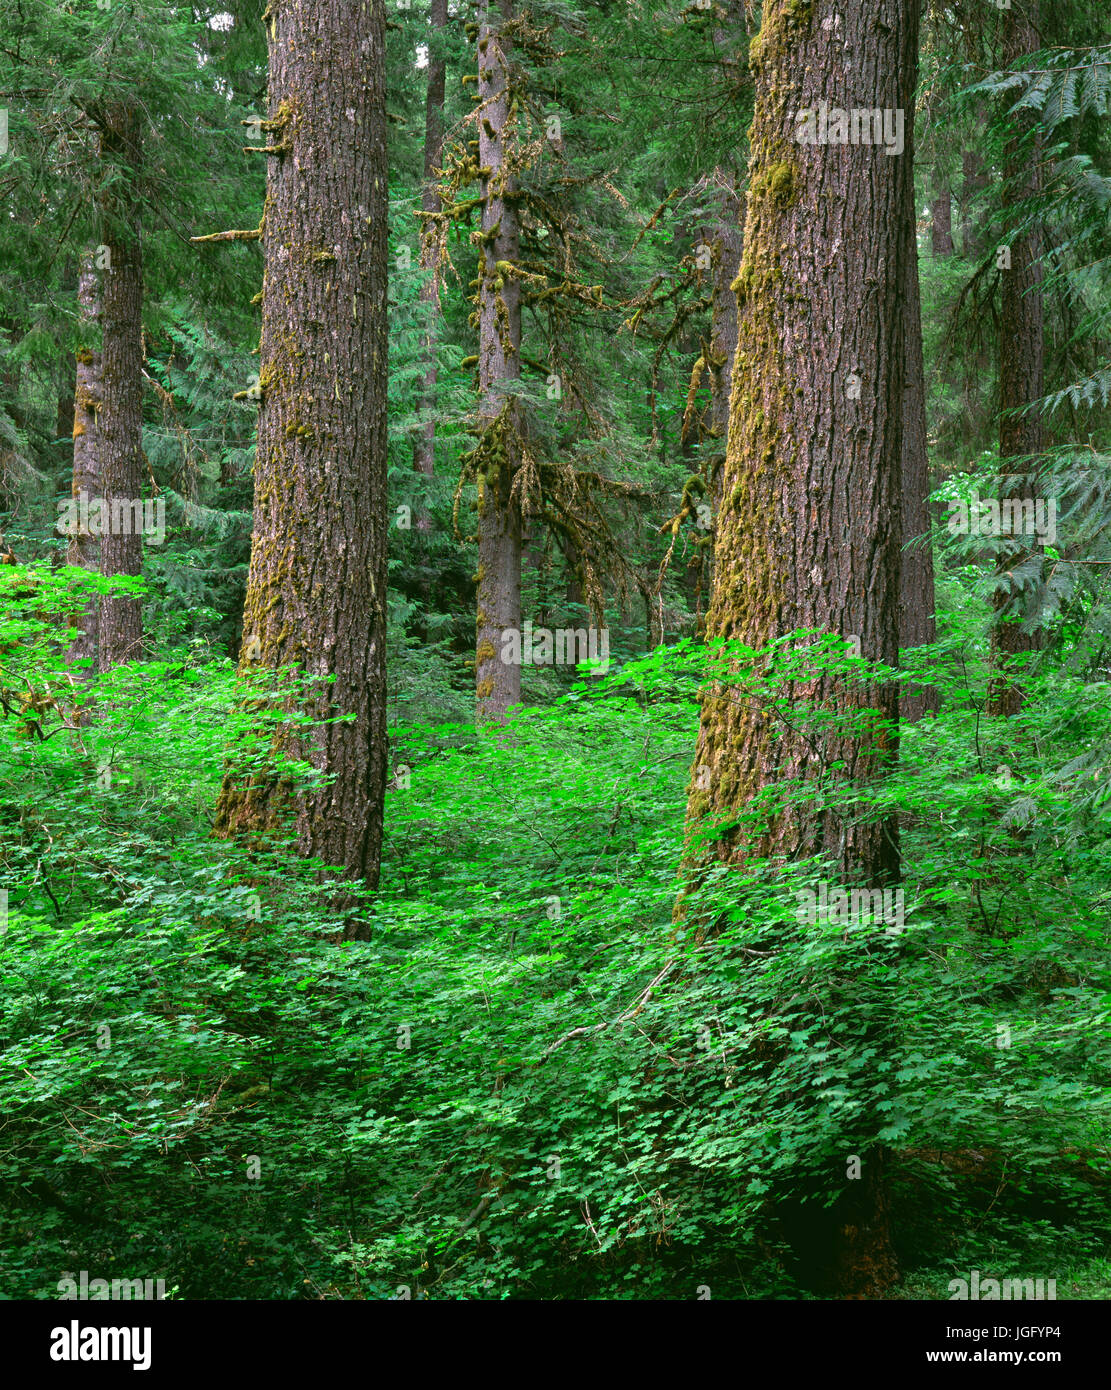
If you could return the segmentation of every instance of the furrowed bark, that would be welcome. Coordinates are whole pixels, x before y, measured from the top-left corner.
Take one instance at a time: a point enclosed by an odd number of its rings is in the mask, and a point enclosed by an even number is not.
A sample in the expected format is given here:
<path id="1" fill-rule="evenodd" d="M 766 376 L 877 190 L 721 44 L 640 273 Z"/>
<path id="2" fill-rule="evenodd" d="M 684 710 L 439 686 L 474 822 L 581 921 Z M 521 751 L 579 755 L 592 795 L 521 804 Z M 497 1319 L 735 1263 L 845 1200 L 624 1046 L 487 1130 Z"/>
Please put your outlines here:
<path id="1" fill-rule="evenodd" d="M 520 418 L 514 397 L 498 390 L 498 383 L 519 378 L 521 332 L 520 283 L 506 267 L 515 267 L 519 256 L 519 231 L 513 163 L 515 155 L 515 103 L 509 89 L 510 44 L 503 31 L 513 18 L 512 0 L 485 0 L 478 33 L 479 164 L 490 172 L 483 179 L 484 198 L 478 298 L 480 463 L 478 477 L 478 521 L 479 549 L 476 635 L 476 723 L 503 722 L 510 707 L 521 702 L 521 666 L 505 657 L 513 645 L 506 639 L 521 630 L 521 518 L 512 487 L 521 459 Z"/>
<path id="2" fill-rule="evenodd" d="M 421 286 L 420 299 L 428 314 L 424 343 L 425 368 L 421 381 L 421 411 L 429 416 L 420 427 L 414 442 L 414 469 L 429 478 L 433 475 L 436 425 L 434 415 L 437 387 L 436 344 L 440 308 L 439 287 L 439 241 L 430 218 L 423 221 L 420 257 L 420 265 L 427 277 Z M 447 28 L 447 0 L 432 0 L 430 18 L 433 42 L 429 48 L 423 178 L 421 201 L 422 211 L 431 214 L 441 211 L 436 171 L 442 164 L 443 124 L 446 72 L 446 60 L 436 51 L 435 40 Z M 432 526 L 426 508 L 417 512 L 417 532 L 427 532 Z"/>
<path id="3" fill-rule="evenodd" d="M 138 173 L 141 150 L 140 117 L 136 107 L 115 105 L 108 112 L 101 133 L 101 159 L 115 164 L 122 173 L 102 200 L 106 213 L 104 244 L 109 255 L 101 277 L 102 354 L 101 359 L 101 401 L 97 434 L 101 487 L 107 520 L 100 541 L 101 572 L 106 576 L 135 576 L 142 571 L 141 493 L 143 480 L 142 457 L 142 257 Z M 142 620 L 140 599 L 106 594 L 100 601 L 98 643 L 101 672 L 142 656 Z"/>
<path id="4" fill-rule="evenodd" d="M 73 447 L 72 496 L 76 503 L 83 492 L 88 500 L 100 496 L 98 416 L 102 404 L 101 353 L 91 347 L 80 347 L 76 357 L 76 384 L 71 406 Z M 76 634 L 67 654 L 67 663 L 85 662 L 73 673 L 80 679 L 89 679 L 97 669 L 99 600 L 94 597 L 87 602 L 83 612 L 70 619 Z M 100 563 L 100 540 L 80 525 L 80 513 L 68 540 L 66 561 L 70 565 L 96 572 Z M 81 267 L 78 286 L 78 306 L 83 321 L 91 328 L 95 327 L 100 313 L 99 275 L 90 257 Z"/>
<path id="5" fill-rule="evenodd" d="M 739 321 L 725 476 L 715 551 L 715 582 L 706 635 L 760 647 L 801 627 L 858 639 L 864 659 L 895 665 L 898 649 L 902 419 L 905 374 L 903 293 L 910 158 L 873 145 L 800 143 L 797 113 L 830 107 L 901 112 L 908 140 L 917 45 L 917 6 L 908 0 L 882 0 L 868 8 L 771 0 L 749 53 L 756 86 L 743 257 L 736 281 Z M 680 911 L 697 924 L 700 867 L 720 861 L 740 868 L 756 856 L 776 861 L 823 852 L 835 862 L 845 883 L 877 888 L 898 882 L 899 858 L 895 817 L 849 816 L 828 806 L 789 805 L 757 829 L 738 822 L 755 795 L 784 779 L 865 784 L 891 764 L 897 700 L 894 688 L 853 687 L 836 675 L 818 675 L 787 689 L 786 696 L 846 715 L 863 708 L 877 711 L 863 734 L 814 735 L 777 724 L 756 699 L 723 682 L 705 688 L 688 812 L 688 893 Z M 846 1297 L 880 1296 L 896 1276 L 881 1149 L 872 1138 L 879 1119 L 867 1114 L 847 1141 L 859 1142 L 867 1181 L 861 1189 L 834 1177 L 842 1193 L 831 1215 L 830 1277 Z M 694 840 L 696 830 L 711 835 L 707 846 Z"/>
<path id="6" fill-rule="evenodd" d="M 241 670 L 292 668 L 320 680 L 297 703 L 316 720 L 336 720 L 278 744 L 333 779 L 320 789 L 296 792 L 269 770 L 248 776 L 230 765 L 219 800 L 216 833 L 253 836 L 276 828 L 292 810 L 301 851 L 350 878 L 377 884 L 387 766 L 385 659 L 387 567 L 386 410 L 387 210 L 383 0 L 283 0 L 268 16 L 270 63 L 270 147 L 264 233 L 259 439 L 255 476 L 254 532 L 245 606 Z M 352 922 L 346 934 L 358 938 L 366 927 Z"/>

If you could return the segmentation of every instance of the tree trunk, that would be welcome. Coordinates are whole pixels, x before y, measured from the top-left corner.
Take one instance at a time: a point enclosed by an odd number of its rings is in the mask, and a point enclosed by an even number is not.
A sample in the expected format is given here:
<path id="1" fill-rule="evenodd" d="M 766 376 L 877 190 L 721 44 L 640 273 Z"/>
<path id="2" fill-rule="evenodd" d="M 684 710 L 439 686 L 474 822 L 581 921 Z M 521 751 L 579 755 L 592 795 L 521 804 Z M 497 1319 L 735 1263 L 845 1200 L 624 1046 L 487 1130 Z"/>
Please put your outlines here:
<path id="1" fill-rule="evenodd" d="M 726 215 L 714 228 L 714 276 L 711 305 L 711 433 L 720 443 L 714 450 L 724 455 L 728 437 L 733 365 L 737 347 L 738 333 L 737 301 L 732 286 L 740 265 L 743 247 L 739 200 L 731 192 L 725 195 Z M 715 516 L 720 506 L 723 466 L 719 465 L 714 468 L 713 504 Z"/>
<path id="2" fill-rule="evenodd" d="M 422 219 L 420 265 L 427 277 L 420 288 L 420 302 L 426 307 L 427 319 L 424 341 L 425 368 L 420 385 L 420 406 L 427 419 L 420 427 L 414 442 L 414 469 L 429 478 L 433 475 L 436 425 L 434 414 L 437 396 L 436 340 L 439 311 L 439 238 L 432 218 Z M 424 213 L 440 212 L 436 170 L 442 165 L 443 113 L 445 96 L 446 62 L 437 46 L 447 27 L 447 0 L 431 0 L 431 37 L 429 46 L 423 179 L 421 202 Z M 416 521 L 417 532 L 425 533 L 431 529 L 431 520 L 426 507 L 420 507 Z"/>
<path id="3" fill-rule="evenodd" d="M 61 378 L 58 389 L 56 408 L 55 440 L 64 445 L 66 441 L 71 440 L 75 422 L 75 398 L 65 380 L 67 373 L 64 358 L 61 364 Z"/>
<path id="4" fill-rule="evenodd" d="M 902 651 L 932 643 L 936 639 L 935 592 L 928 497 L 930 492 L 924 371 L 913 176 L 913 170 L 907 187 L 908 201 L 904 224 L 907 246 L 904 259 L 905 367 L 901 462 L 902 522 L 903 545 L 900 580 L 899 644 Z M 917 722 L 927 712 L 937 712 L 940 702 L 937 687 L 903 687 L 900 698 L 900 720 L 907 723 Z M 903 157 L 910 158 L 909 146 Z"/>
<path id="5" fill-rule="evenodd" d="M 706 634 L 759 647 L 802 627 L 858 638 L 864 659 L 894 664 L 898 649 L 901 415 L 904 383 L 903 257 L 910 160 L 870 146 L 797 143 L 796 114 L 826 103 L 906 113 L 917 47 L 917 8 L 906 0 L 879 0 L 878 7 L 836 7 L 828 0 L 807 7 L 771 0 L 750 51 L 756 87 L 742 264 L 735 282 L 740 319 L 723 496 L 715 552 L 715 583 Z M 766 716 L 755 699 L 738 697 L 737 687 L 716 683 L 704 690 L 688 830 L 717 828 L 709 849 L 689 851 L 690 896 L 697 910 L 699 864 L 718 859 L 739 867 L 755 855 L 778 859 L 824 852 L 836 860 L 845 883 L 878 888 L 898 881 L 899 859 L 895 818 L 849 823 L 832 808 L 789 807 L 761 829 L 741 828 L 737 820 L 760 790 L 785 778 L 812 782 L 840 759 L 842 782 L 866 784 L 894 753 L 887 730 L 875 720 L 871 735 L 830 734 L 815 740 Z M 849 1295 L 877 1295 L 896 1277 L 883 1182 L 873 1169 L 875 1116 L 866 1116 L 857 1137 L 871 1181 L 865 1220 L 857 1190 L 834 1215 L 837 1288 Z M 866 706 L 894 722 L 898 701 L 891 687 L 863 695 L 835 676 L 821 674 L 778 693 L 843 715 Z"/>
<path id="6" fill-rule="evenodd" d="M 966 344 L 961 356 L 963 366 L 960 415 L 961 449 L 969 457 L 985 445 L 983 411 L 980 404 L 980 384 L 988 373 L 988 364 L 979 332 L 971 344 Z M 976 219 L 973 214 L 973 202 L 989 183 L 983 157 L 977 148 L 964 150 L 962 157 L 962 182 L 960 194 L 960 216 L 962 255 L 967 261 L 978 261 L 985 255 L 986 241 L 983 218 Z M 978 134 L 985 135 L 984 126 L 981 122 Z"/>
<path id="7" fill-rule="evenodd" d="M 255 468 L 254 534 L 246 595 L 240 670 L 296 668 L 320 681 L 297 701 L 316 721 L 348 716 L 348 722 L 318 724 L 300 738 L 294 752 L 332 780 L 320 790 L 297 792 L 292 799 L 300 850 L 351 877 L 376 884 L 379 872 L 387 760 L 385 664 L 387 560 L 386 429 L 387 371 L 387 187 L 383 4 L 338 0 L 282 0 L 268 20 L 270 75 L 269 163 L 265 212 L 258 456 Z M 230 767 L 218 805 L 217 834 L 262 833 L 278 826 L 289 801 L 290 789 L 269 771 L 248 776 Z M 366 928 L 352 924 L 347 934 L 359 937 Z"/>
<path id="8" fill-rule="evenodd" d="M 980 149 L 967 149 L 962 154 L 962 183 L 960 201 L 962 252 L 965 259 L 976 260 L 984 253 L 984 239 L 982 227 L 972 217 L 972 202 L 986 187 L 989 181 Z"/>
<path id="9" fill-rule="evenodd" d="M 139 576 L 142 566 L 142 297 L 143 291 L 139 180 L 141 149 L 140 119 L 137 107 L 119 104 L 108 110 L 100 141 L 101 158 L 117 175 L 102 201 L 105 218 L 104 242 L 108 255 L 101 280 L 102 355 L 101 360 L 101 401 L 97 434 L 101 489 L 106 517 L 100 543 L 101 572 L 106 576 Z M 105 594 L 101 599 L 99 619 L 99 664 L 102 672 L 142 656 L 142 607 L 139 599 Z"/>
<path id="10" fill-rule="evenodd" d="M 71 403 L 73 450 L 72 495 L 76 502 L 83 492 L 87 501 L 100 496 L 98 417 L 102 401 L 101 353 L 93 348 L 80 347 L 76 357 L 76 389 Z M 69 663 L 85 662 L 75 674 L 87 680 L 97 668 L 99 600 L 93 596 L 87 603 L 83 612 L 70 620 L 77 632 L 66 657 Z M 72 525 L 67 546 L 67 563 L 95 572 L 100 565 L 100 541 L 87 527 L 81 528 L 81 510 Z M 77 294 L 79 311 L 84 322 L 94 330 L 100 314 L 100 290 L 99 277 L 90 256 L 81 267 Z"/>
<path id="11" fill-rule="evenodd" d="M 514 164 L 519 157 L 515 137 L 515 111 L 509 89 L 509 44 L 502 31 L 513 19 L 512 0 L 500 0 L 500 21 L 492 0 L 484 0 L 478 36 L 479 165 L 490 172 L 483 180 L 484 197 L 478 299 L 479 333 L 479 373 L 478 518 L 479 552 L 476 639 L 476 723 L 503 722 L 508 709 L 521 701 L 521 666 L 511 658 L 519 652 L 521 621 L 521 520 L 518 502 L 512 491 L 521 456 L 520 418 L 514 397 L 499 390 L 498 383 L 519 378 L 521 333 L 520 282 L 504 269 L 516 265 L 520 248 Z"/>
<path id="12" fill-rule="evenodd" d="M 936 257 L 953 255 L 955 249 L 952 234 L 952 196 L 948 181 L 943 181 L 935 186 L 934 197 L 931 203 L 931 227 L 932 253 Z"/>
<path id="13" fill-rule="evenodd" d="M 1001 269 L 1000 386 L 1000 469 L 1015 479 L 1001 489 L 1001 500 L 1028 500 L 1032 507 L 1038 488 L 1038 454 L 1043 446 L 1042 422 L 1037 413 L 1011 415 L 1044 395 L 1043 280 L 1039 231 L 1035 228 L 1009 239 L 1010 265 Z M 1007 668 L 1014 657 L 1037 650 L 1042 643 L 1039 630 L 1023 631 L 1023 621 L 1035 618 L 1040 581 L 1016 593 L 1010 584 L 1013 570 L 1037 554 L 1038 547 L 1016 536 L 999 557 L 991 639 L 993 674 L 989 689 L 988 712 L 1006 717 L 1018 712 L 1023 702 L 1023 691 Z M 1003 217 L 1040 191 L 1040 141 L 1030 134 L 1037 115 L 1014 117 L 1014 132 L 1004 149 Z M 1007 10 L 1004 22 L 1005 63 L 1011 64 L 1039 47 L 1036 0 Z"/>

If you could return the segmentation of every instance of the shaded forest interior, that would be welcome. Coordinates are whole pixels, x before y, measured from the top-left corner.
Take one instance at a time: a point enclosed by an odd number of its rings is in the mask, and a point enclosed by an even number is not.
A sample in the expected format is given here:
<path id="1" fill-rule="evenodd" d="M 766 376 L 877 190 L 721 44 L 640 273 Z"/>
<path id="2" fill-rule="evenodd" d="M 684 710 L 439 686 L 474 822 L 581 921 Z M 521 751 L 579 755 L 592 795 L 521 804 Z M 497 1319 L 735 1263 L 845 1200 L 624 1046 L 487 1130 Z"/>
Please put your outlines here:
<path id="1" fill-rule="evenodd" d="M 826 0 L 197 0 L 12 0 L 0 18 L 0 1261 L 5 1297 L 54 1299 L 68 1273 L 161 1281 L 175 1299 L 980 1299 L 970 1280 L 1052 1281 L 1057 1299 L 1111 1298 L 1108 925 L 1111 914 L 1111 45 L 1097 0 L 880 0 L 859 7 Z"/>

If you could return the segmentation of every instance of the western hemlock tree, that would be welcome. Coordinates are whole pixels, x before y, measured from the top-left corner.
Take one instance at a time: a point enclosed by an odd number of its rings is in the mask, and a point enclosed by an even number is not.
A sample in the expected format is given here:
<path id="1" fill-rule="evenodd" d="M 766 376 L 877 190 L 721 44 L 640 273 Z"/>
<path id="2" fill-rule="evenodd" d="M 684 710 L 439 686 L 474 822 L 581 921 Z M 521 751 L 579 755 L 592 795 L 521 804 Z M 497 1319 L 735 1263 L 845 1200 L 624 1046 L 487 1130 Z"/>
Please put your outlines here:
<path id="1" fill-rule="evenodd" d="M 873 143 L 814 142 L 822 107 L 886 111 L 892 136 L 912 119 L 904 100 L 916 56 L 917 16 L 915 0 L 880 0 L 878 6 L 851 8 L 773 0 L 749 51 L 756 87 L 742 260 L 737 280 L 739 336 L 707 636 L 760 648 L 801 628 L 858 639 L 862 658 L 894 666 L 898 649 L 901 418 L 904 377 L 904 272 L 910 160 Z M 690 833 L 718 829 L 708 848 L 690 851 L 693 883 L 685 910 L 697 916 L 697 865 L 706 860 L 741 866 L 754 855 L 779 860 L 824 853 L 835 861 L 845 882 L 874 888 L 895 882 L 899 871 L 897 832 L 891 816 L 848 819 L 835 806 L 794 805 L 755 832 L 738 824 L 742 811 L 762 789 L 782 781 L 867 783 L 891 757 L 889 729 L 898 701 L 890 684 L 863 696 L 837 675 L 823 674 L 779 692 L 840 714 L 871 707 L 865 733 L 805 736 L 724 681 L 705 688 L 688 814 Z M 869 1147 L 860 1183 L 850 1183 L 838 1210 L 834 1266 L 843 1293 L 877 1293 L 895 1277 L 882 1154 Z M 863 1120 L 860 1140 L 867 1145 L 871 1121 Z"/>
<path id="2" fill-rule="evenodd" d="M 521 666 L 504 658 L 506 633 L 520 633 L 522 525 L 514 484 L 520 465 L 520 411 L 515 396 L 498 388 L 520 377 L 521 287 L 515 271 L 520 251 L 515 164 L 520 160 L 514 138 L 517 106 L 510 89 L 510 42 L 507 31 L 513 19 L 512 0 L 485 0 L 477 38 L 478 74 L 479 164 L 483 172 L 483 200 L 478 278 L 479 375 L 478 536 L 478 583 L 476 629 L 476 721 L 500 721 L 521 696 Z"/>
<path id="3" fill-rule="evenodd" d="M 421 384 L 421 411 L 427 414 L 414 441 L 414 468 L 428 477 L 433 475 L 436 425 L 435 418 L 437 375 L 436 353 L 437 323 L 440 307 L 440 239 L 432 222 L 426 219 L 422 225 L 420 265 L 427 277 L 421 287 L 420 296 L 428 315 L 425 333 L 425 369 Z M 428 70 L 421 206 L 424 213 L 433 214 L 441 211 L 436 172 L 442 163 L 446 60 L 439 44 L 447 27 L 447 0 L 432 0 L 430 17 L 431 31 L 428 49 Z M 417 530 L 427 532 L 432 522 L 424 510 L 417 517 Z"/>
<path id="4" fill-rule="evenodd" d="M 89 499 L 99 496 L 98 416 L 102 400 L 100 346 L 82 345 L 76 354 L 76 383 L 72 406 L 73 467 L 72 494 L 76 502 L 83 491 Z M 97 669 L 99 600 L 93 598 L 88 601 L 83 612 L 72 620 L 79 630 L 69 649 L 69 660 L 88 662 L 78 673 L 87 680 Z M 79 273 L 78 304 L 83 323 L 93 334 L 98 326 L 100 307 L 99 276 L 92 256 L 86 256 Z M 99 538 L 81 527 L 80 511 L 68 540 L 67 563 L 95 571 L 99 565 Z"/>
<path id="5" fill-rule="evenodd" d="M 297 740 L 297 752 L 330 781 L 296 796 L 296 825 L 302 851 L 373 885 L 378 880 L 387 761 L 385 655 L 387 562 L 386 433 L 387 188 L 383 0 L 286 0 L 268 12 L 270 71 L 269 118 L 265 123 L 268 179 L 262 230 L 265 258 L 258 390 L 261 394 L 252 550 L 244 613 L 241 670 L 291 668 L 320 679 L 308 696 L 308 712 L 320 723 Z M 224 781 L 216 819 L 219 833 L 264 831 L 276 825 L 288 802 L 288 787 L 265 771 L 245 778 L 233 765 Z"/>
<path id="6" fill-rule="evenodd" d="M 96 437 L 105 517 L 100 543 L 101 572 L 107 576 L 140 574 L 142 565 L 142 538 L 139 507 L 142 484 L 142 304 L 143 290 L 139 176 L 142 135 L 138 108 L 126 101 L 111 101 L 100 116 L 101 203 L 106 264 L 101 276 L 101 401 Z M 142 637 L 141 603 L 135 598 L 110 593 L 101 598 L 98 628 L 99 665 L 101 672 L 140 656 Z"/>

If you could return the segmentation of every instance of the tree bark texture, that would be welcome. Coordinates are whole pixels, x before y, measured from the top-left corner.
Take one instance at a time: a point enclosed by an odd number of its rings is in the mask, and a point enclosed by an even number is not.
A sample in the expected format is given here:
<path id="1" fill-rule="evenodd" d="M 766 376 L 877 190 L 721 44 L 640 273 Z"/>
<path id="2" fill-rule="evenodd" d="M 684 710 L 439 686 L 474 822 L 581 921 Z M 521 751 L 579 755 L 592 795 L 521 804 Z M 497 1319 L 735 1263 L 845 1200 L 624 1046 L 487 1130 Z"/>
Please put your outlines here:
<path id="1" fill-rule="evenodd" d="M 110 521 L 100 539 L 101 572 L 106 576 L 140 575 L 142 564 L 142 532 L 137 520 L 143 481 L 142 452 L 142 303 L 143 285 L 139 179 L 141 132 L 139 109 L 128 104 L 109 107 L 100 136 L 100 157 L 105 166 L 115 166 L 116 176 L 101 200 L 104 217 L 104 246 L 108 252 L 101 278 L 101 399 L 97 435 L 101 492 Z M 105 594 L 100 601 L 98 642 L 100 671 L 137 659 L 142 655 L 142 603 L 136 598 Z"/>
<path id="2" fill-rule="evenodd" d="M 297 753 L 332 780 L 319 790 L 299 792 L 293 806 L 300 849 L 351 878 L 378 882 L 387 763 L 385 666 L 387 557 L 386 436 L 387 366 L 387 186 L 384 57 L 385 16 L 382 0 L 284 0 L 268 12 L 270 71 L 268 182 L 265 202 L 259 436 L 255 475 L 254 530 L 244 614 L 240 670 L 292 668 L 319 679 L 300 704 L 317 720 L 348 719 L 316 726 L 282 751 Z M 291 797 L 289 787 L 268 772 L 245 776 L 232 764 L 225 778 L 218 809 L 217 833 L 261 833 L 278 825 Z"/>
<path id="3" fill-rule="evenodd" d="M 519 256 L 519 224 L 514 167 L 517 160 L 515 103 L 510 91 L 510 44 L 504 30 L 512 21 L 512 0 L 501 0 L 500 10 L 491 0 L 485 0 L 478 33 L 479 165 L 490 172 L 483 178 L 482 242 L 478 274 L 479 380 L 478 524 L 479 548 L 476 630 L 476 723 L 501 722 L 521 697 L 521 666 L 505 658 L 512 645 L 505 642 L 506 633 L 520 632 L 522 521 L 514 484 L 521 461 L 520 414 L 514 397 L 499 390 L 499 383 L 519 378 L 521 333 L 520 283 L 513 272 Z"/>
<path id="4" fill-rule="evenodd" d="M 75 502 L 83 491 L 88 499 L 100 496 L 98 418 L 102 403 L 101 354 L 98 347 L 81 346 L 76 354 L 76 382 L 72 405 L 73 466 L 72 471 L 72 495 Z M 70 620 L 77 632 L 66 656 L 70 663 L 85 662 L 75 674 L 86 680 L 97 670 L 99 601 L 95 596 L 87 602 L 84 611 Z M 100 313 L 100 285 L 93 259 L 89 256 L 81 267 L 77 294 L 80 317 L 94 339 Z M 100 565 L 100 541 L 86 528 L 82 529 L 78 520 L 67 544 L 66 563 L 95 572 Z"/>

